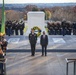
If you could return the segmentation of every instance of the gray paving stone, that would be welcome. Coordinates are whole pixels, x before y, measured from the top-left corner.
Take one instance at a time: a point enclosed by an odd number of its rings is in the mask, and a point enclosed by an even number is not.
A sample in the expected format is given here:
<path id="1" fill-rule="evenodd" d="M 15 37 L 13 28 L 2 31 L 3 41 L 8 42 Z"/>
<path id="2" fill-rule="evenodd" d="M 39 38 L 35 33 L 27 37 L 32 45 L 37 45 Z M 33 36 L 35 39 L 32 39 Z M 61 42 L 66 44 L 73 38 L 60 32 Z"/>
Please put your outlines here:
<path id="1" fill-rule="evenodd" d="M 6 65 L 7 75 L 66 75 L 66 63 L 65 58 L 76 58 L 76 53 L 48 53 L 48 56 L 46 57 L 44 56 L 42 57 L 40 52 L 37 52 L 39 53 L 35 53 L 37 54 L 33 57 L 30 56 L 30 53 L 7 53 L 7 57 L 6 55 L 7 60 Z M 71 63 L 69 67 L 69 75 L 73 75 L 73 63 Z"/>
<path id="2" fill-rule="evenodd" d="M 48 36 L 49 40 L 48 49 L 76 49 L 76 36 L 74 35 L 64 35 L 66 36 L 58 35 L 50 35 Z M 7 41 L 9 41 L 10 39 L 12 42 L 9 42 L 8 45 L 8 49 L 30 49 L 30 44 L 29 43 L 28 36 L 9 36 L 11 37 L 6 36 Z M 38 40 L 38 41 L 36 45 L 36 49 L 41 49 L 40 42 L 39 43 L 40 39 L 39 37 Z M 15 39 L 13 40 L 11 40 L 12 39 L 10 38 Z M 19 41 L 16 40 L 17 39 L 19 39 Z M 15 40 L 17 41 L 15 42 L 14 43 Z M 55 42 L 54 40 L 55 38 Z"/>

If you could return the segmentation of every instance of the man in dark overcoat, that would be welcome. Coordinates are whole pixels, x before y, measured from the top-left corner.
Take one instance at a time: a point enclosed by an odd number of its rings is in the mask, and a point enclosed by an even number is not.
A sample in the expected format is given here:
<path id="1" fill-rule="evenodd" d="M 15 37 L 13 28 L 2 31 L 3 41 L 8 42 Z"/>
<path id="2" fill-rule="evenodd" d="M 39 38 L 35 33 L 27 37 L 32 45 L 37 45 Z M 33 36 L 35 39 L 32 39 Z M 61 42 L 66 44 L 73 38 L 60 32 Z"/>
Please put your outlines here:
<path id="1" fill-rule="evenodd" d="M 43 31 L 43 35 L 42 33 L 40 40 L 40 43 L 42 47 L 42 56 L 44 56 L 44 50 L 45 52 L 45 56 L 47 56 L 47 49 L 48 41 L 48 37 L 45 33 L 45 31 Z"/>

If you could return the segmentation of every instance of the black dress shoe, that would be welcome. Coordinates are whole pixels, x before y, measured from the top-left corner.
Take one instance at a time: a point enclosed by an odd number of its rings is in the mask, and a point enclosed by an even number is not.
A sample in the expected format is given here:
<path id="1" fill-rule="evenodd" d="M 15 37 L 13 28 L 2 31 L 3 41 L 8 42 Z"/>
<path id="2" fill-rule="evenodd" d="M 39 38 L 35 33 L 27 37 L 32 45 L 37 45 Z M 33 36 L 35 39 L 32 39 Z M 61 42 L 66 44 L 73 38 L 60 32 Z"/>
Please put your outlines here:
<path id="1" fill-rule="evenodd" d="M 30 56 L 34 56 L 36 55 L 32 55 Z"/>
<path id="2" fill-rule="evenodd" d="M 43 56 L 45 55 L 40 55 Z"/>

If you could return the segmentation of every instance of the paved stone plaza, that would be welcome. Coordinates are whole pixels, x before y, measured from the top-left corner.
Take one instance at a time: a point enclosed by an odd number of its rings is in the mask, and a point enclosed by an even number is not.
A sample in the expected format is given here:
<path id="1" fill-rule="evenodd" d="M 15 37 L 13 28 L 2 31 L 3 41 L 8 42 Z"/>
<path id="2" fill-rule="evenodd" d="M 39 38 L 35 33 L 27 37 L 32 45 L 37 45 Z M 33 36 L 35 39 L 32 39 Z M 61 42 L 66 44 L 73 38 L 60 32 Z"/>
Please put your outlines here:
<path id="1" fill-rule="evenodd" d="M 8 51 L 10 50 L 10 52 L 9 52 L 7 52 L 6 59 L 7 59 L 6 64 L 6 69 L 7 75 L 66 75 L 66 62 L 65 58 L 76 58 L 76 53 L 63 52 L 59 53 L 61 52 L 57 53 L 59 52 L 48 52 L 47 56 L 45 57 L 44 55 L 42 58 L 41 53 L 41 47 L 39 41 L 41 40 L 38 38 L 36 49 L 40 49 L 40 52 L 36 52 L 36 54 L 33 58 L 31 55 L 30 51 L 29 52 L 25 51 L 27 52 L 19 52 L 19 50 L 30 50 L 30 46 L 28 39 L 28 37 L 26 36 L 9 36 L 11 37 L 6 36 L 6 38 L 8 42 Z M 52 35 L 50 36 L 49 37 L 49 41 L 48 50 L 51 49 L 49 50 L 53 49 L 57 49 L 61 50 L 62 49 L 69 50 L 72 49 L 70 50 L 74 49 L 75 51 L 76 47 L 76 36 L 74 35 L 70 35 L 72 36 L 67 35 L 63 37 L 62 35 Z M 69 70 L 69 75 L 73 75 L 73 63 L 70 63 Z M 11 53 L 11 48 L 12 50 L 13 51 L 14 49 L 14 52 L 12 52 Z M 17 53 L 15 51 L 16 49 L 18 50 Z"/>
<path id="2" fill-rule="evenodd" d="M 49 40 L 48 49 L 69 49 L 67 50 L 72 49 L 76 49 L 76 36 L 74 35 L 64 35 L 66 36 L 58 35 L 50 35 L 48 36 Z M 6 36 L 6 38 L 8 42 L 8 49 L 27 49 L 25 50 L 30 49 L 30 44 L 29 43 L 28 36 L 9 36 L 11 37 Z M 40 42 L 40 38 L 38 38 L 37 45 L 36 44 L 36 49 L 41 49 Z"/>
<path id="3" fill-rule="evenodd" d="M 6 65 L 7 75 L 66 75 L 66 62 L 65 58 L 76 58 L 76 53 L 50 53 L 52 52 L 48 53 L 49 54 L 45 57 L 44 55 L 42 58 L 40 51 L 39 53 L 38 51 L 34 57 L 29 56 L 31 55 L 29 51 L 29 53 L 24 52 L 26 53 L 7 53 L 6 58 L 7 58 Z M 69 68 L 69 75 L 73 75 L 73 63 L 70 63 Z"/>

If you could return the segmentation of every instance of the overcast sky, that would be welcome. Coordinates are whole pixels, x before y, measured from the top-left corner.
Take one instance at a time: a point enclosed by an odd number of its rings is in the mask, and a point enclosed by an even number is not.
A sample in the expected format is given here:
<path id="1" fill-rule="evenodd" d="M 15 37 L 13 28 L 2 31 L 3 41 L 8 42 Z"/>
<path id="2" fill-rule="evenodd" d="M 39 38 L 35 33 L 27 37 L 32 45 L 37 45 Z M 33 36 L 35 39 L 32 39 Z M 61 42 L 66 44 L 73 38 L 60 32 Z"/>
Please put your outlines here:
<path id="1" fill-rule="evenodd" d="M 66 3 L 71 2 L 76 3 L 76 0 L 5 0 L 5 3 Z M 0 4 L 1 4 L 3 0 L 0 0 Z"/>

